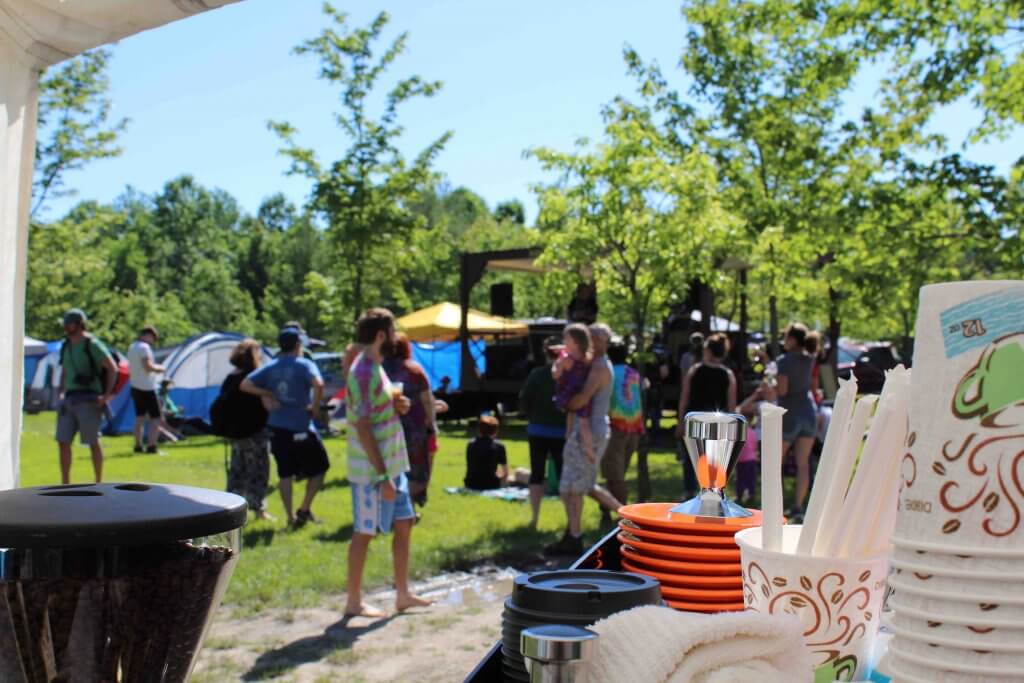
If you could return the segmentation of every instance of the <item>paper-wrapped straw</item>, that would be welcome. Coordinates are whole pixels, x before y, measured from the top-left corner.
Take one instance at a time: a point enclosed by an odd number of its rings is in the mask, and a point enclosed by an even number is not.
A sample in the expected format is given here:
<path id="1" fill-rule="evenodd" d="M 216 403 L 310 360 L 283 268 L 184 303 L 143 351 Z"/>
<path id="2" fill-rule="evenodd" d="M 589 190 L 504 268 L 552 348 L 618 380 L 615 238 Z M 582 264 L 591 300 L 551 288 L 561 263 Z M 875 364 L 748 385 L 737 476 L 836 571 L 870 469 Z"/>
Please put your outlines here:
<path id="1" fill-rule="evenodd" d="M 857 380 L 852 375 L 850 380 L 839 379 L 840 387 L 835 398 L 832 415 L 827 434 L 824 442 L 814 483 L 805 515 L 797 549 L 797 554 L 812 554 L 822 514 L 836 471 L 837 462 L 841 454 L 844 439 L 853 410 L 857 391 Z"/>
<path id="2" fill-rule="evenodd" d="M 903 424 L 906 420 L 906 391 L 910 386 L 905 368 L 899 366 L 888 374 L 877 413 L 869 431 L 854 478 L 841 510 L 838 529 L 830 541 L 830 556 L 849 557 L 858 541 L 867 531 L 868 526 L 874 522 L 877 513 L 879 492 L 889 490 L 887 477 L 890 460 L 899 457 L 898 446 L 894 451 L 887 443 L 891 429 L 891 423 L 895 420 Z"/>
<path id="3" fill-rule="evenodd" d="M 841 450 L 835 466 L 835 471 L 826 494 L 813 550 L 813 555 L 822 556 L 827 554 L 840 517 L 843 504 L 869 419 L 878 401 L 878 395 L 867 395 L 858 400 L 849 426 L 843 438 Z"/>
<path id="4" fill-rule="evenodd" d="M 782 419 L 786 410 L 767 402 L 762 402 L 760 409 L 761 431 L 761 454 L 762 462 L 761 493 L 763 518 L 762 527 L 763 549 L 771 551 L 781 551 L 782 536 L 783 492 L 781 471 L 782 451 Z"/>
<path id="5" fill-rule="evenodd" d="M 863 508 L 866 514 L 860 515 L 851 526 L 851 530 L 846 542 L 849 556 L 859 555 L 863 556 L 875 550 L 880 552 L 887 547 L 895 525 L 897 500 L 899 492 L 900 468 L 908 427 L 909 383 L 909 370 L 894 374 L 891 380 L 895 387 L 888 404 L 889 418 L 885 430 L 878 442 L 877 473 L 873 473 L 875 484 L 866 487 L 867 495 Z"/>

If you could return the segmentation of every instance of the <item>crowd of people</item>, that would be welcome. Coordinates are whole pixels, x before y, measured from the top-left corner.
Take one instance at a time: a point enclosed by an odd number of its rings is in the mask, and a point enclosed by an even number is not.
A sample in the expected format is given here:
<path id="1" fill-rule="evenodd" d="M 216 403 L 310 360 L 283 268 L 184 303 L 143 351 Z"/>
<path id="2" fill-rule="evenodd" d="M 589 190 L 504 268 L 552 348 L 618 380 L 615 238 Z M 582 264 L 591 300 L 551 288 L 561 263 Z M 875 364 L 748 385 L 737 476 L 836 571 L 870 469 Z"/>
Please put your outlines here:
<path id="1" fill-rule="evenodd" d="M 544 552 L 576 556 L 583 552 L 582 511 L 587 497 L 599 503 L 604 520 L 628 500 L 627 471 L 645 436 L 645 413 L 656 424 L 661 415 L 644 409 L 649 382 L 629 363 L 629 347 L 605 323 L 567 324 L 562 337 L 544 341 L 545 364 L 531 371 L 520 391 L 520 407 L 526 418 L 530 469 L 510 471 L 506 450 L 498 438 L 500 423 L 494 415 L 480 415 L 476 438 L 467 445 L 465 487 L 475 490 L 520 484 L 529 488 L 530 527 L 536 527 L 544 493 L 556 487 L 566 514 L 565 533 Z M 377 307 L 362 314 L 343 362 L 348 429 L 347 472 L 351 488 L 353 535 L 349 549 L 347 613 L 372 617 L 380 612 L 362 601 L 361 579 L 371 540 L 380 533 L 391 533 L 398 610 L 429 603 L 409 591 L 408 568 L 412 529 L 427 498 L 437 440 L 436 414 L 447 407 L 435 398 L 425 371 L 412 357 L 410 340 L 397 331 L 393 314 Z M 240 341 L 229 357 L 232 368 L 211 411 L 214 431 L 230 443 L 227 489 L 245 498 L 257 519 L 273 519 L 266 510 L 270 459 L 275 461 L 286 522 L 292 528 L 321 522 L 312 509 L 331 463 L 314 420 L 322 406 L 324 382 L 316 364 L 306 357 L 308 340 L 300 324 L 292 320 L 278 332 L 278 356 L 264 365 L 261 345 L 251 338 Z M 821 339 L 796 322 L 786 329 L 783 354 L 766 364 L 764 378 L 751 394 L 738 403 L 739 382 L 727 362 L 730 341 L 725 334 L 694 335 L 680 360 L 681 376 L 677 434 L 681 444 L 684 414 L 693 411 L 739 411 L 752 421 L 750 435 L 738 459 L 736 489 L 741 502 L 749 501 L 757 490 L 758 405 L 766 400 L 784 407 L 784 451 L 792 450 L 798 480 L 789 516 L 799 518 L 810 483 L 810 457 L 818 427 L 817 354 Z M 90 448 L 96 481 L 102 478 L 103 452 L 98 433 L 116 386 L 117 363 L 109 348 L 88 332 L 86 313 L 74 308 L 64 316 L 65 341 L 60 351 L 62 395 L 56 429 L 63 483 L 70 479 L 71 443 L 76 434 Z M 153 360 L 158 331 L 147 325 L 127 353 L 135 417 L 135 452 L 156 453 L 161 433 L 175 438 L 166 414 L 167 386 L 158 381 L 164 368 Z M 680 445 L 684 499 L 697 493 L 696 476 Z M 300 503 L 294 505 L 294 481 L 306 482 Z"/>

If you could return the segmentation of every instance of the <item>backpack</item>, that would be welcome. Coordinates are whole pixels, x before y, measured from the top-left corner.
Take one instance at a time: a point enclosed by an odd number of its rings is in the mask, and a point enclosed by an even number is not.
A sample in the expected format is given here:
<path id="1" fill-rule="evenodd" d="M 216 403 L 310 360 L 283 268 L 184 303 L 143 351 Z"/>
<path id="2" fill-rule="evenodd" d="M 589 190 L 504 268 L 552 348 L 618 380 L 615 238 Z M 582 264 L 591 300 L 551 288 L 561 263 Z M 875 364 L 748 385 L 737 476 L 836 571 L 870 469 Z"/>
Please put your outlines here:
<path id="1" fill-rule="evenodd" d="M 85 353 L 90 368 L 89 377 L 98 377 L 101 386 L 101 390 L 105 391 L 108 386 L 108 376 L 109 370 L 105 365 L 97 367 L 95 360 L 91 352 L 91 348 L 93 336 L 89 334 L 85 334 Z M 108 351 L 112 357 L 115 367 L 119 368 L 122 361 L 122 356 L 114 349 L 108 347 Z M 67 337 L 61 344 L 59 360 L 61 366 L 64 366 L 65 353 L 68 342 Z M 115 380 L 115 394 L 120 388 L 117 378 Z"/>
<path id="2" fill-rule="evenodd" d="M 261 431 L 266 424 L 267 414 L 259 398 L 241 391 L 240 385 L 245 375 L 229 375 L 222 384 L 220 392 L 210 407 L 211 430 L 214 435 L 231 439 L 247 438 Z"/>

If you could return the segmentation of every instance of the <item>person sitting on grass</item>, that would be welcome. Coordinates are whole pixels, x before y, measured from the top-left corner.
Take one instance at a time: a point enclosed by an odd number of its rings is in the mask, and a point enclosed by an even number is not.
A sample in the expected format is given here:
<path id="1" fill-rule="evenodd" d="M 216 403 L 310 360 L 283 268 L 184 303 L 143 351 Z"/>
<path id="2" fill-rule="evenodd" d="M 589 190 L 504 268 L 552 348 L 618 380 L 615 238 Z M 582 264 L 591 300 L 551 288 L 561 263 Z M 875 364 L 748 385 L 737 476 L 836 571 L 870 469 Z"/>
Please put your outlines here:
<path id="1" fill-rule="evenodd" d="M 508 472 L 506 450 L 503 444 L 496 439 L 499 427 L 499 421 L 491 415 L 482 415 L 478 421 L 478 436 L 466 446 L 466 474 L 464 478 L 464 487 L 473 490 L 488 490 L 500 488 L 507 484 Z"/>

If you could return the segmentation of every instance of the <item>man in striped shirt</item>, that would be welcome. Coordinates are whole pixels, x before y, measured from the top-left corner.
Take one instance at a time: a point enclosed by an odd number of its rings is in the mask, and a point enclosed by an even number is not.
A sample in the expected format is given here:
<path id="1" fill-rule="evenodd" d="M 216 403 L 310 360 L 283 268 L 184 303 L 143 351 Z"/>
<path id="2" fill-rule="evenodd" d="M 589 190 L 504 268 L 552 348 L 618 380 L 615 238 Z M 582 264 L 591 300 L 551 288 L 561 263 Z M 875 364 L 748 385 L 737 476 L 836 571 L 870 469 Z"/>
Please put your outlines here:
<path id="1" fill-rule="evenodd" d="M 410 468 L 404 436 L 399 416 L 410 410 L 409 400 L 391 384 L 381 366 L 382 349 L 394 343 L 395 327 L 393 316 L 389 310 L 377 308 L 365 312 L 357 323 L 356 342 L 364 348 L 352 363 L 347 376 L 346 396 L 347 418 L 350 426 L 348 440 L 348 475 L 351 485 L 353 512 L 353 537 L 349 547 L 346 616 L 383 617 L 385 613 L 362 602 L 362 577 L 370 541 L 379 532 L 386 533 L 393 528 L 392 548 L 396 591 L 396 609 L 400 612 L 412 607 L 427 606 L 430 602 L 411 593 L 408 582 L 411 533 L 415 518 L 406 473 Z"/>

